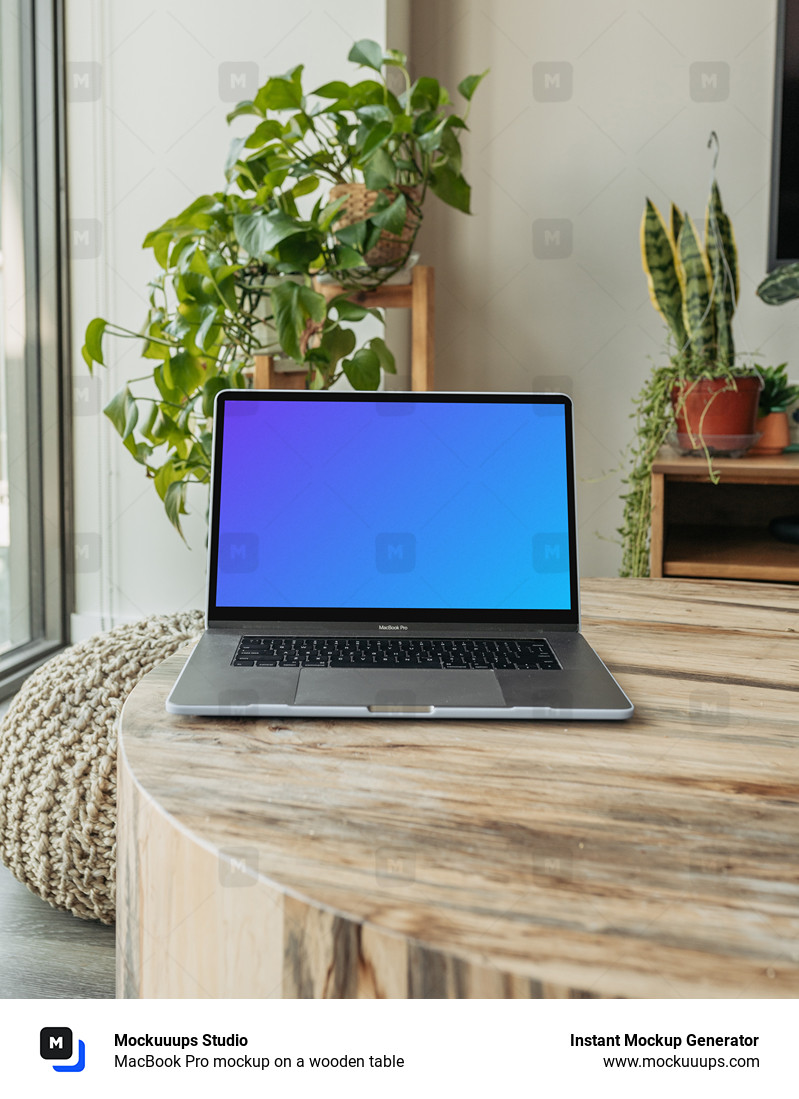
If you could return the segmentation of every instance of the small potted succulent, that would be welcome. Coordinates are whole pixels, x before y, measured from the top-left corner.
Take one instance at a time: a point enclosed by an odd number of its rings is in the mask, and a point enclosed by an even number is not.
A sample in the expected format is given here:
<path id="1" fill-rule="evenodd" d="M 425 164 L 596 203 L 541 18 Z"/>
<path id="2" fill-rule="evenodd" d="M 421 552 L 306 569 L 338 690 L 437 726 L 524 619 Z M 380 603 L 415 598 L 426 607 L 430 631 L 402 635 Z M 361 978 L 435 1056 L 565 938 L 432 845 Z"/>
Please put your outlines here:
<path id="1" fill-rule="evenodd" d="M 711 460 L 713 453 L 741 452 L 753 442 L 761 382 L 756 372 L 736 362 L 732 323 L 739 293 L 737 249 L 730 219 L 723 208 L 719 189 L 714 177 L 705 213 L 704 242 L 690 217 L 672 204 L 668 223 L 653 202 L 647 198 L 641 224 L 642 261 L 653 305 L 665 320 L 673 348 L 669 365 L 656 367 L 635 401 L 636 434 L 631 448 L 632 464 L 625 483 L 623 526 L 619 529 L 623 547 L 621 576 L 647 576 L 649 572 L 649 547 L 652 465 L 661 447 L 673 437 L 682 451 L 705 454 L 712 482 L 719 481 Z"/>
<path id="2" fill-rule="evenodd" d="M 799 398 L 799 385 L 790 384 L 787 375 L 787 363 L 774 367 L 757 367 L 763 386 L 760 396 L 756 429 L 760 434 L 760 438 L 749 452 L 750 455 L 772 456 L 780 453 L 790 444 L 790 432 L 788 420 L 788 407 Z"/>

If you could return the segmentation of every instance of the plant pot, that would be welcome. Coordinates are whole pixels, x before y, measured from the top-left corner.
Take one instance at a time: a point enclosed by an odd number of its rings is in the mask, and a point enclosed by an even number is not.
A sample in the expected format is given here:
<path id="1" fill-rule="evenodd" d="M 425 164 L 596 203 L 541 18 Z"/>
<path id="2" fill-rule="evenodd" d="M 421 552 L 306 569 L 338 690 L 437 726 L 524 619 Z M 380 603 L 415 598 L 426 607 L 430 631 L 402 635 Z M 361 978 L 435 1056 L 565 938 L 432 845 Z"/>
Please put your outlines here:
<path id="1" fill-rule="evenodd" d="M 394 234 L 384 230 L 375 246 L 365 253 L 364 260 L 369 266 L 377 268 L 402 264 L 409 256 L 421 222 L 421 214 L 416 212 L 421 195 L 420 188 L 399 188 L 409 200 L 405 225 L 401 234 Z M 378 196 L 378 191 L 368 189 L 364 183 L 335 184 L 328 195 L 331 201 L 346 195 L 346 200 L 338 215 L 333 229 L 340 229 L 366 219 Z"/>
<path id="2" fill-rule="evenodd" d="M 762 386 L 761 379 L 755 375 L 731 379 L 702 379 L 695 381 L 683 379 L 672 388 L 671 399 L 675 414 L 678 440 L 681 447 L 693 448 L 705 446 L 714 447 L 714 440 L 731 439 L 746 440 L 744 447 L 754 442 L 759 397 Z"/>
<path id="3" fill-rule="evenodd" d="M 790 435 L 787 411 L 773 411 L 768 414 L 757 419 L 756 430 L 762 434 L 754 447 L 750 449 L 749 454 L 755 456 L 768 456 L 780 454 L 790 444 Z"/>

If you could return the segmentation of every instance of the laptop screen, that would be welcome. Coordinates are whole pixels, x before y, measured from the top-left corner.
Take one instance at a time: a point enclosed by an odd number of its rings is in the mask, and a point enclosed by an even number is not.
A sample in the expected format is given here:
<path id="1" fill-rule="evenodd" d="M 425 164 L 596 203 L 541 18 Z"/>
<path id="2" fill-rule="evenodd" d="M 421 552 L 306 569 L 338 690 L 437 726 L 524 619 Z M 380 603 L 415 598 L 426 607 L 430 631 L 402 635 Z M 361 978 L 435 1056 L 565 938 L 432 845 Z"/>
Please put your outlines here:
<path id="1" fill-rule="evenodd" d="M 478 394 L 229 392 L 220 395 L 217 406 L 209 588 L 210 619 L 308 619 L 438 621 L 523 620 L 577 621 L 571 417 L 569 399 L 559 396 Z"/>

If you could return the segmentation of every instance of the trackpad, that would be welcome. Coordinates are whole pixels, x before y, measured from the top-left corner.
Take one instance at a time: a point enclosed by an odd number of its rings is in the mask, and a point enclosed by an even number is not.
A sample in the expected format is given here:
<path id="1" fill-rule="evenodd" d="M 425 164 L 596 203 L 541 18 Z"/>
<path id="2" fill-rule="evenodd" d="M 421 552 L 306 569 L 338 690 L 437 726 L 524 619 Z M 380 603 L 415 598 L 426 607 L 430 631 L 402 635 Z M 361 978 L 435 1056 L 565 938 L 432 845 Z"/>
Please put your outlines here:
<path id="1" fill-rule="evenodd" d="M 487 706 L 502 707 L 506 705 L 497 678 L 492 670 L 418 670 L 411 672 L 392 669 L 309 669 L 301 669 L 295 700 L 295 705 L 378 706 L 442 706 L 465 707 Z"/>

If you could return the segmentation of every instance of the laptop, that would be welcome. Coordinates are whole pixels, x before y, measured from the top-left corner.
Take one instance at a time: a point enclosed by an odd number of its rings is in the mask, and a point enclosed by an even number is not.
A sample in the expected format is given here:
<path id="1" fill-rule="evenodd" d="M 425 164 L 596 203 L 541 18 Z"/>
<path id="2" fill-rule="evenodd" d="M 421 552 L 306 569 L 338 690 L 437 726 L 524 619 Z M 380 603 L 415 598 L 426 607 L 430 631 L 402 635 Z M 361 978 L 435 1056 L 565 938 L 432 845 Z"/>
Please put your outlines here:
<path id="1" fill-rule="evenodd" d="M 165 708 L 175 714 L 287 717 L 545 719 L 624 719 L 634 707 L 580 632 L 576 534 L 572 408 L 568 396 L 552 394 L 262 391 L 219 392 L 215 406 L 206 629 L 169 695 Z"/>

